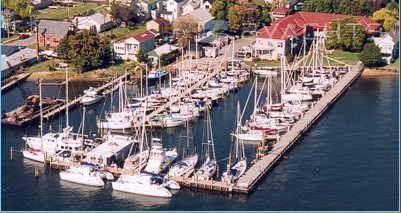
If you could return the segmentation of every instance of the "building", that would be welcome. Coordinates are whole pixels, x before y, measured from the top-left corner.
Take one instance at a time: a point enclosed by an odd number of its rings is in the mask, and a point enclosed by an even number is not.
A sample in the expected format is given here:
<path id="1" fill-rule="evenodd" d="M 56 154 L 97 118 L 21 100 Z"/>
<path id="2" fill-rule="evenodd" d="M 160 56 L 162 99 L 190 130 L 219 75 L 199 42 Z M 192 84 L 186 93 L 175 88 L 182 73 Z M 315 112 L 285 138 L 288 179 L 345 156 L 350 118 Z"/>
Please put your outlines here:
<path id="1" fill-rule="evenodd" d="M 92 30 L 97 33 L 109 30 L 109 29 L 113 28 L 113 24 L 111 20 L 106 16 L 105 16 L 100 13 L 97 13 L 90 16 L 80 17 L 75 17 L 74 19 L 74 23 L 77 28 L 81 30 L 85 29 L 90 30 Z"/>
<path id="2" fill-rule="evenodd" d="M 169 23 L 168 22 L 166 19 L 159 17 L 159 18 L 152 20 L 146 23 L 146 29 L 149 30 L 153 30 L 157 31 L 160 35 L 165 35 L 163 34 L 167 33 Z"/>
<path id="3" fill-rule="evenodd" d="M 166 4 L 167 4 L 166 10 L 173 13 L 173 20 L 178 18 L 182 13 L 182 7 L 189 1 L 187 0 L 167 0 Z"/>
<path id="4" fill-rule="evenodd" d="M 3 46 L 2 44 L 1 49 L 1 69 L 2 67 L 1 76 L 2 81 L 3 79 L 8 77 L 13 74 L 19 69 L 22 67 L 27 66 L 33 64 L 37 62 L 36 50 L 28 48 L 24 46 Z"/>
<path id="5" fill-rule="evenodd" d="M 190 0 L 182 7 L 182 11 L 183 11 L 181 15 L 183 15 L 188 14 L 192 12 L 196 9 L 200 7 L 200 0 Z"/>
<path id="6" fill-rule="evenodd" d="M 45 9 L 46 8 L 52 5 L 53 3 L 53 1 L 51 0 L 32 0 L 32 4 L 34 5 L 34 9 L 37 10 Z"/>
<path id="7" fill-rule="evenodd" d="M 391 63 L 393 59 L 395 59 L 399 57 L 399 27 L 397 26 L 396 28 L 378 38 L 374 38 L 374 41 L 375 45 L 379 47 L 382 54 L 382 59 L 385 63 L 389 64 Z"/>
<path id="8" fill-rule="evenodd" d="M 304 36 L 307 38 L 307 34 L 311 34 L 313 39 L 313 32 L 318 30 L 322 31 L 331 29 L 329 29 L 331 21 L 349 17 L 349 15 L 319 13 L 307 12 L 297 12 L 292 15 L 278 19 L 272 22 L 271 26 L 264 27 L 257 31 L 255 45 L 254 44 L 256 57 L 263 59 L 274 60 L 278 60 L 281 56 L 285 56 L 289 54 L 296 55 L 300 49 Z M 380 24 L 366 17 L 360 16 L 354 16 L 357 23 L 363 26 L 367 34 L 372 35 L 380 31 Z"/>
<path id="9" fill-rule="evenodd" d="M 162 1 L 158 0 L 143 0 L 138 2 L 137 1 L 138 11 L 138 16 L 142 18 L 143 20 L 147 20 L 151 18 L 152 16 L 152 11 L 155 10 L 160 9 L 160 11 L 163 7 L 163 5 Z"/>
<path id="10" fill-rule="evenodd" d="M 201 32 L 213 30 L 214 24 L 214 20 L 215 18 L 207 11 L 201 8 L 198 8 L 192 12 L 183 16 L 180 17 L 176 20 L 185 19 L 190 19 L 194 21 L 197 25 L 198 26 L 198 30 Z"/>
<path id="11" fill-rule="evenodd" d="M 277 7 L 279 8 L 275 8 L 271 13 L 272 21 L 276 20 L 277 19 L 286 17 L 289 13 L 289 9 L 282 7 Z"/>
<path id="12" fill-rule="evenodd" d="M 154 40 L 155 36 L 152 32 L 147 30 L 137 35 L 128 38 L 123 40 L 118 41 L 113 44 L 113 49 L 115 54 L 115 58 L 120 59 L 137 61 L 136 55 L 140 49 L 145 53 L 149 52 L 155 48 L 154 44 Z"/>
<path id="13" fill-rule="evenodd" d="M 178 47 L 168 44 L 164 44 L 151 51 L 147 53 L 148 57 L 151 61 L 154 66 L 156 66 L 158 65 L 160 56 L 164 54 L 169 55 L 168 59 L 169 58 L 174 58 L 177 56 L 178 52 Z"/>
<path id="14" fill-rule="evenodd" d="M 214 2 L 214 0 L 201 0 L 204 2 L 201 4 L 201 8 L 209 12 L 210 12 L 211 7 L 212 9 L 212 5 Z"/>
<path id="15" fill-rule="evenodd" d="M 39 39 L 39 47 L 46 50 L 56 50 L 56 49 L 59 44 L 60 40 L 70 32 L 75 32 L 76 30 L 75 26 L 70 22 L 55 21 L 49 20 L 41 20 L 38 27 Z"/>

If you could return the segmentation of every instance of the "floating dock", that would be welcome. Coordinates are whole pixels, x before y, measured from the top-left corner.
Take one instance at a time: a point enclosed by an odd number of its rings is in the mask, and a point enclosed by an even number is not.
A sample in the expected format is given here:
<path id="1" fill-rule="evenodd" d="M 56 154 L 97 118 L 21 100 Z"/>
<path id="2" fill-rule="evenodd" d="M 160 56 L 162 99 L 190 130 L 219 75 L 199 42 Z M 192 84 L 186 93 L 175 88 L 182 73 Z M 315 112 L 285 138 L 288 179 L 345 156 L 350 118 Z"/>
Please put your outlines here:
<path id="1" fill-rule="evenodd" d="M 243 176 L 241 176 L 232 190 L 233 192 L 244 193 L 248 194 L 254 189 L 257 184 L 273 166 L 284 154 L 308 129 L 319 118 L 348 88 L 360 75 L 363 68 L 364 67 L 360 64 L 354 66 L 335 84 L 333 88 L 328 91 L 311 109 L 304 114 L 304 117 L 294 124 L 290 131 L 283 135 L 279 141 L 274 145 L 272 150 L 258 160 L 247 170 Z"/>

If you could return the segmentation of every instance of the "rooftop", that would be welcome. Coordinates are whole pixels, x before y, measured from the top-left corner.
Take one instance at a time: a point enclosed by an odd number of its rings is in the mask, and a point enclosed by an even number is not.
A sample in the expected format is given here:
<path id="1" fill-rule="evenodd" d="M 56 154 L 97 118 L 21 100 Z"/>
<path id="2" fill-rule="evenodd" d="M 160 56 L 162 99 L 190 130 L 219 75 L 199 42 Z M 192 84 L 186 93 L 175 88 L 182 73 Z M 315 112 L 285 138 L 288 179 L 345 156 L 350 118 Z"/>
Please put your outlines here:
<path id="1" fill-rule="evenodd" d="M 73 23 L 69 22 L 56 21 L 48 20 L 41 20 L 38 27 L 38 32 L 42 34 L 47 35 L 62 37 L 66 35 L 69 29 L 69 26 Z"/>
<path id="2" fill-rule="evenodd" d="M 194 17 L 204 23 L 206 23 L 214 19 L 214 18 L 208 11 L 201 8 L 199 8 L 190 13 L 188 14 Z"/>

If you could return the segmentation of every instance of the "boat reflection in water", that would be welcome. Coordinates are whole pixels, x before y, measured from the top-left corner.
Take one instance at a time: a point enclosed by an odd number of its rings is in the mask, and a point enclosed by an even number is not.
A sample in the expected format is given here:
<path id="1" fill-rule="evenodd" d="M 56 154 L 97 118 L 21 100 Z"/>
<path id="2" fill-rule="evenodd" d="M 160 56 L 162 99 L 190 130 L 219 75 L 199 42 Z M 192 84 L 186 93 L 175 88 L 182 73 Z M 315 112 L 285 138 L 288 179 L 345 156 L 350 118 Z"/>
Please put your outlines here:
<path id="1" fill-rule="evenodd" d="M 113 190 L 112 195 L 115 199 L 128 204 L 130 205 L 134 204 L 135 208 L 138 209 L 146 210 L 157 209 L 163 208 L 163 207 L 168 205 L 171 201 L 171 199 L 169 198 L 158 197 L 146 196 L 137 194 L 127 193 L 119 191 Z M 173 194 L 179 191 L 176 190 L 171 190 L 172 195 Z"/>

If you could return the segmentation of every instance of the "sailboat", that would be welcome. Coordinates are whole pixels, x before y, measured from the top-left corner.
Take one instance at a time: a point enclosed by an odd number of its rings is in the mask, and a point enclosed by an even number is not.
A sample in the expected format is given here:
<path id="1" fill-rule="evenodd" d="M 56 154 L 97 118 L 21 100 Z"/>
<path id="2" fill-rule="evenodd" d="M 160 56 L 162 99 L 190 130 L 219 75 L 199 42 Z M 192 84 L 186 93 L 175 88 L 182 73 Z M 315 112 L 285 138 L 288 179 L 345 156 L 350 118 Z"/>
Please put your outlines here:
<path id="1" fill-rule="evenodd" d="M 205 160 L 202 165 L 195 173 L 194 178 L 198 180 L 207 180 L 210 178 L 212 178 L 216 171 L 217 167 L 217 163 L 215 155 L 213 136 L 209 109 L 207 109 L 206 112 L 206 124 L 204 128 L 204 131 L 206 128 L 206 142 L 203 143 L 203 148 L 206 148 L 205 153 Z"/>
<path id="2" fill-rule="evenodd" d="M 235 164 L 231 167 L 231 152 L 229 158 L 229 162 L 227 166 L 227 171 L 223 172 L 222 177 L 222 181 L 226 182 L 231 183 L 235 182 L 239 177 L 245 173 L 247 167 L 247 163 L 245 155 L 244 146 L 243 141 L 238 139 L 238 137 L 236 137 L 235 142 L 235 160 L 236 160 Z M 240 105 L 238 101 L 237 112 L 237 122 L 236 133 L 238 134 L 241 130 L 241 114 Z"/>
<path id="3" fill-rule="evenodd" d="M 177 176 L 177 177 L 181 176 L 190 175 L 191 174 L 188 174 L 193 172 L 196 165 L 199 157 L 197 153 L 195 151 L 195 153 L 187 155 L 177 162 L 173 164 L 169 170 L 168 175 L 169 176 Z M 186 138 L 186 147 L 188 151 L 190 147 L 189 141 L 190 139 L 189 132 L 189 125 L 186 125 L 186 129 L 187 135 L 185 136 Z"/>
<path id="4" fill-rule="evenodd" d="M 22 138 L 27 146 L 23 152 L 24 157 L 35 161 L 44 162 L 46 157 L 54 154 L 58 151 L 63 150 L 74 152 L 82 151 L 82 147 L 86 137 L 83 134 L 73 133 L 73 127 L 69 126 L 69 111 L 67 106 L 66 109 L 66 126 L 61 133 L 56 133 L 50 132 L 46 134 L 43 134 L 43 121 L 42 98 L 42 81 L 39 82 L 40 104 L 40 134 L 37 136 L 25 136 Z M 66 70 L 66 104 L 68 107 L 68 67 Z"/>
<path id="5" fill-rule="evenodd" d="M 160 176 L 144 173 L 139 170 L 133 174 L 122 174 L 118 180 L 112 183 L 113 190 L 120 191 L 137 194 L 156 197 L 172 197 L 171 193 L 166 187 L 168 183 L 174 186 L 179 187 L 179 185 L 171 181 L 165 182 L 165 179 Z M 142 129 L 141 137 L 140 152 L 141 154 L 143 150 L 143 145 L 145 138 L 145 117 L 146 115 L 144 111 Z M 140 158 L 140 166 L 142 163 L 142 158 Z"/>

